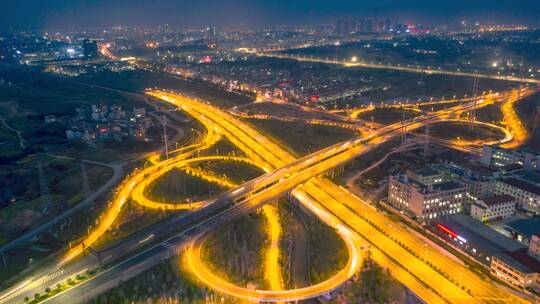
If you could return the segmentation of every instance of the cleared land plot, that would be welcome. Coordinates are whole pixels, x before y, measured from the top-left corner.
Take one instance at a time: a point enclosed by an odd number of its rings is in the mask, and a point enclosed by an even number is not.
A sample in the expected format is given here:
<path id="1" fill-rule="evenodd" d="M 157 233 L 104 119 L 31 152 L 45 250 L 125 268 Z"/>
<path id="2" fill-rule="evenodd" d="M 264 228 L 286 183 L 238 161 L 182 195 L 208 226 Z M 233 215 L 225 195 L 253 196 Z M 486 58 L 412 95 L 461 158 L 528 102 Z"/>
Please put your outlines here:
<path id="1" fill-rule="evenodd" d="M 480 140 L 485 141 L 493 141 L 498 140 L 504 138 L 503 132 L 498 129 L 491 128 L 486 126 L 475 125 L 474 128 L 471 128 L 470 124 L 466 123 L 456 122 L 446 122 L 434 124 L 430 126 L 430 135 L 439 138 L 447 140 L 465 140 L 476 141 Z"/>
<path id="2" fill-rule="evenodd" d="M 409 110 L 404 109 L 392 108 L 377 108 L 373 110 L 359 114 L 358 118 L 366 121 L 381 124 L 387 125 L 402 121 L 403 117 L 405 120 L 416 117 L 421 115 L 421 113 Z"/>
<path id="3" fill-rule="evenodd" d="M 340 117 L 326 113 L 315 111 L 308 111 L 304 110 L 298 106 L 293 104 L 281 104 L 269 102 L 264 102 L 260 103 L 253 103 L 242 107 L 242 111 L 250 115 L 258 114 L 269 115 L 286 118 L 287 117 L 298 119 L 315 119 L 322 120 L 339 121 L 343 121 L 344 119 Z"/>
<path id="4" fill-rule="evenodd" d="M 246 119 L 253 126 L 264 134 L 268 135 L 285 148 L 290 150 L 299 155 L 305 155 L 316 151 L 342 141 L 352 138 L 358 134 L 353 131 L 346 129 L 335 127 L 316 125 L 307 125 L 303 123 L 268 120 Z"/>

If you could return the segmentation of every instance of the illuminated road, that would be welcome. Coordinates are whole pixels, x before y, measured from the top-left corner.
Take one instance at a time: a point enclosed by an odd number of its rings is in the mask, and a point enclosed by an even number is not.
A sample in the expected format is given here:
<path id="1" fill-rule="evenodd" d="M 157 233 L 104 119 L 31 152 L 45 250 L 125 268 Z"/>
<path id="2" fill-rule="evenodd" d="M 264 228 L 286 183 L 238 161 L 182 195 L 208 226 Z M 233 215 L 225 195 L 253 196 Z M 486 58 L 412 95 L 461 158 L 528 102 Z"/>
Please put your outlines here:
<path id="1" fill-rule="evenodd" d="M 406 250 L 391 237 L 384 225 L 393 221 L 375 210 L 371 210 L 366 203 L 354 197 L 350 192 L 318 177 L 315 181 L 304 184 L 304 191 L 319 202 L 362 236 L 371 239 L 372 244 L 385 244 L 378 249 L 390 256 L 395 257 L 403 255 L 397 262 L 415 277 L 446 300 L 455 303 L 462 303 L 465 298 L 468 302 L 505 303 L 512 301 L 519 303 L 524 301 L 499 289 L 462 265 L 456 263 L 435 249 L 419 246 L 417 237 L 406 229 L 398 226 L 393 228 L 400 235 L 411 252 Z M 176 95 L 163 92 L 153 92 L 151 94 L 164 100 L 182 106 L 184 110 L 194 112 L 201 111 L 197 115 L 203 113 L 223 128 L 228 127 L 225 135 L 232 141 L 238 141 L 242 137 L 242 146 L 255 150 L 260 154 L 268 154 L 268 159 L 277 164 L 292 157 L 276 145 L 270 142 L 259 133 L 224 113 L 220 115 L 219 110 L 211 109 L 208 105 Z M 308 176 L 316 176 L 367 151 L 394 136 L 400 131 L 401 127 L 397 124 L 380 129 L 369 137 L 369 145 L 364 141 L 349 141 L 323 150 L 296 162 L 304 163 L 315 157 L 321 158 L 317 164 L 295 174 L 297 178 L 308 172 Z M 440 111 L 437 115 L 427 115 L 423 118 L 407 122 L 404 129 L 411 130 L 458 112 L 468 110 L 471 105 L 467 104 Z M 374 222 L 377 228 L 350 209 L 357 210 L 360 206 L 363 212 L 370 211 L 370 219 L 381 219 Z M 418 256 L 425 251 L 434 265 L 429 265 Z M 349 203 L 346 208 L 341 202 L 344 200 Z M 339 197 L 339 200 L 329 200 L 333 197 Z M 424 292 L 414 290 L 418 295 Z M 294 164 L 287 167 L 294 168 Z M 281 183 L 287 183 L 287 179 Z"/>
<path id="2" fill-rule="evenodd" d="M 269 285 L 270 290 L 278 291 L 283 289 L 283 281 L 281 276 L 281 272 L 279 260 L 280 254 L 280 245 L 279 245 L 281 234 L 281 226 L 277 212 L 277 209 L 273 206 L 269 204 L 262 207 L 264 216 L 266 217 L 268 224 L 267 228 L 269 233 L 270 243 L 269 248 L 267 249 L 264 268 L 265 272 L 265 277 Z"/>
<path id="3" fill-rule="evenodd" d="M 332 227 L 344 227 L 340 221 L 365 238 L 381 253 L 377 261 L 386 265 L 397 273 L 396 277 L 429 303 L 441 302 L 440 296 L 449 302 L 458 303 L 464 299 L 470 302 L 501 303 L 511 301 L 520 304 L 523 300 L 506 293 L 461 265 L 454 265 L 448 257 L 434 249 L 418 245 L 419 239 L 404 227 L 386 227 L 392 220 L 371 207 L 344 189 L 322 178 L 312 179 L 333 168 L 350 160 L 399 134 L 402 130 L 409 131 L 469 109 L 471 104 L 461 105 L 419 118 L 381 128 L 364 139 L 360 138 L 335 145 L 298 160 L 249 126 L 221 111 L 200 101 L 170 93 L 155 91 L 149 94 L 180 107 L 201 122 L 208 128 L 226 136 L 230 141 L 247 154 L 252 161 L 269 173 L 228 192 L 224 193 L 223 198 L 234 201 L 246 210 L 260 206 L 303 184 L 300 191 L 292 191 L 297 199 L 303 195 L 312 199 L 306 206 L 311 207 L 318 205 L 321 209 L 309 209 L 322 218 L 325 209 L 335 216 Z M 128 179 L 120 189 L 118 194 L 98 226 L 83 243 L 75 247 L 65 257 L 62 264 L 66 263 L 82 252 L 91 243 L 101 236 L 114 221 L 126 200 L 136 186 L 157 170 L 153 165 L 150 171 L 141 170 Z M 284 299 L 275 292 L 292 292 L 292 296 L 297 295 L 298 290 L 284 291 L 266 291 L 263 296 L 279 301 Z M 174 157 L 159 163 L 165 165 L 179 161 Z M 420 257 L 423 253 L 429 254 L 429 264 Z M 341 282 L 337 281 L 327 288 L 337 288 Z M 313 295 L 320 294 L 321 290 L 311 289 Z M 395 233 L 400 235 L 399 242 L 393 237 Z M 344 269 L 339 273 L 347 274 L 351 273 Z M 358 256 L 350 256 L 350 260 L 358 259 Z M 212 223 L 217 222 L 218 218 L 211 218 Z M 309 296 L 304 291 L 301 296 Z M 186 152 L 193 155 L 194 151 Z"/>
<path id="4" fill-rule="evenodd" d="M 250 114 L 236 110 L 232 111 L 231 109 L 230 113 L 236 116 L 243 118 L 249 118 L 265 120 L 275 120 L 289 122 L 301 122 L 306 124 L 328 126 L 354 130 L 360 132 L 366 132 L 371 131 L 360 122 L 353 122 L 337 121 L 326 119 L 314 119 L 295 117 L 280 116 L 264 114 Z M 342 118 L 343 120 L 343 117 L 336 115 Z"/>
<path id="5" fill-rule="evenodd" d="M 224 156 L 204 156 L 185 159 L 180 159 L 176 158 L 163 164 L 158 163 L 152 172 L 146 172 L 144 180 L 138 182 L 136 187 L 132 190 L 131 197 L 137 203 L 147 208 L 161 210 L 185 210 L 201 208 L 209 204 L 210 200 L 194 202 L 169 202 L 155 201 L 147 197 L 145 194 L 147 187 L 158 179 L 164 174 L 175 168 L 181 169 L 185 171 L 189 174 L 210 182 L 218 184 L 224 187 L 231 188 L 237 185 L 228 180 L 208 173 L 202 170 L 187 166 L 192 163 L 215 160 L 221 160 L 251 163 L 248 159 L 240 157 Z"/>
<path id="6" fill-rule="evenodd" d="M 155 176 L 157 170 L 172 165 L 180 160 L 184 160 L 194 155 L 199 150 L 208 148 L 218 141 L 220 136 L 212 130 L 215 130 L 203 121 L 200 122 L 206 127 L 207 131 L 204 138 L 201 143 L 188 149 L 180 149 L 181 153 L 154 166 L 137 171 L 126 179 L 119 188 L 116 195 L 104 214 L 100 216 L 100 219 L 98 224 L 81 243 L 71 248 L 65 256 L 59 261 L 61 266 L 71 261 L 82 253 L 91 246 L 111 227 L 118 217 L 124 205 L 132 193 L 136 186 L 142 183 L 150 176 Z M 136 197 L 143 200 L 143 197 Z"/>
<path id="7" fill-rule="evenodd" d="M 348 281 L 358 270 L 361 265 L 360 250 L 358 245 L 361 241 L 350 230 L 344 226 L 338 226 L 337 231 L 344 241 L 348 250 L 349 258 L 346 267 L 327 280 L 307 287 L 288 290 L 281 290 L 281 282 L 275 280 L 279 275 L 274 276 L 271 280 L 272 290 L 255 290 L 237 286 L 212 273 L 205 265 L 201 259 L 201 252 L 202 244 L 205 239 L 205 235 L 200 236 L 191 241 L 186 252 L 186 257 L 189 268 L 200 280 L 210 287 L 225 294 L 243 299 L 270 302 L 276 302 L 293 301 L 311 298 L 321 295 L 333 290 Z"/>
<path id="8" fill-rule="evenodd" d="M 256 299 L 266 301 L 291 301 L 315 297 L 335 289 L 350 279 L 360 266 L 358 248 L 360 243 L 351 239 L 351 233 L 347 233 L 343 232 L 339 234 L 348 246 L 349 254 L 349 261 L 346 267 L 333 277 L 319 284 L 304 288 L 287 290 L 280 290 L 279 270 L 275 268 L 278 255 L 277 247 L 272 246 L 267 256 L 267 278 L 270 282 L 271 290 L 259 291 L 255 294 L 250 290 L 234 285 L 211 273 L 204 266 L 200 260 L 200 247 L 196 241 L 189 247 L 191 254 L 189 254 L 190 268 L 201 280 L 210 286 L 227 294 L 245 298 Z M 217 131 L 222 133 L 261 167 L 277 168 L 295 160 L 293 157 L 277 145 L 246 124 L 215 108 L 192 99 L 170 94 L 162 95 L 158 92 L 150 92 L 149 94 L 166 100 L 181 107 L 185 111 L 200 120 L 208 119 L 213 121 Z M 267 191 L 262 191 L 256 195 L 275 197 L 280 196 L 283 192 L 277 191 L 269 187 Z M 283 181 L 277 185 L 291 189 L 296 185 L 296 181 L 292 186 Z M 305 179 L 309 179 L 312 173 L 307 171 Z M 314 163 L 317 159 L 316 157 L 305 163 Z M 278 231 L 271 231 L 271 235 L 278 234 Z M 250 200 L 255 201 L 257 197 L 251 197 Z M 304 162 L 299 162 L 299 165 L 304 166 Z M 317 175 L 325 171 L 318 171 Z M 292 172 L 296 170 L 286 170 Z"/>
<path id="9" fill-rule="evenodd" d="M 440 140 L 446 141 L 452 146 L 458 147 L 471 146 L 494 145 L 508 143 L 514 140 L 514 133 L 508 129 L 495 124 L 483 122 L 476 120 L 475 119 L 474 123 L 475 127 L 476 125 L 494 129 L 500 131 L 504 136 L 503 138 L 491 141 L 486 141 L 476 140 L 478 141 L 460 139 L 460 140 Z M 470 120 L 460 119 L 441 119 L 440 122 L 442 123 L 446 122 L 453 123 L 457 123 L 470 124 L 471 122 Z"/>
<path id="10" fill-rule="evenodd" d="M 517 114 L 516 111 L 515 105 L 520 99 L 517 92 L 514 92 L 510 98 L 505 102 L 501 105 L 501 110 L 503 114 L 503 124 L 507 126 L 511 131 L 514 135 L 514 141 L 508 143 L 502 146 L 508 148 L 514 148 L 518 147 L 523 144 L 529 135 L 527 130 L 524 126 Z"/>
<path id="11" fill-rule="evenodd" d="M 476 73 L 472 72 L 454 71 L 438 69 L 409 66 L 385 64 L 379 63 L 358 62 L 344 61 L 339 61 L 328 59 L 309 57 L 305 57 L 273 53 L 256 53 L 255 56 L 293 60 L 307 62 L 323 63 L 325 64 L 340 65 L 346 67 L 355 67 L 379 69 L 394 70 L 415 73 L 422 73 L 438 75 L 457 76 L 487 79 L 502 80 L 516 82 L 521 82 L 535 84 L 540 84 L 540 80 L 533 78 L 523 78 L 515 76 L 507 76 L 491 74 Z"/>
<path id="12" fill-rule="evenodd" d="M 203 120 L 202 124 L 206 127 L 207 132 L 202 139 L 201 143 L 181 148 L 171 152 L 172 158 L 159 162 L 159 164 L 142 170 L 136 171 L 125 179 L 119 186 L 114 198 L 110 203 L 104 214 L 100 216 L 98 224 L 81 243 L 71 248 L 64 256 L 60 258 L 57 265 L 52 265 L 45 270 L 43 275 L 20 283 L 9 289 L 0 295 L 0 303 L 23 294 L 29 290 L 37 289 L 41 286 L 46 286 L 41 289 L 54 285 L 52 280 L 59 280 L 68 274 L 80 272 L 76 270 L 68 271 L 63 268 L 67 263 L 72 261 L 86 250 L 90 248 L 112 225 L 118 217 L 125 203 L 134 189 L 140 189 L 139 185 L 162 167 L 170 167 L 179 161 L 184 160 L 196 154 L 199 150 L 208 148 L 218 141 L 220 137 L 211 126 L 205 125 Z M 159 156 L 155 155 L 149 159 L 156 163 Z M 56 275 L 61 272 L 64 275 Z"/>

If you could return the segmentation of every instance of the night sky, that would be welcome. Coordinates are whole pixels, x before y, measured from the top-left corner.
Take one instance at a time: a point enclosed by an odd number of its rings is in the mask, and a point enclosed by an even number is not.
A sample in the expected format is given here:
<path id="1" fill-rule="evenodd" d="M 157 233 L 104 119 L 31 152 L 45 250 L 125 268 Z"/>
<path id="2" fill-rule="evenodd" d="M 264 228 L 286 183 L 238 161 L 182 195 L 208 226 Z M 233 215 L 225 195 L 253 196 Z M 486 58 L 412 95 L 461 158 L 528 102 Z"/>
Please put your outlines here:
<path id="1" fill-rule="evenodd" d="M 0 0 L 0 28 L 16 28 L 97 27 L 113 25 L 155 25 L 167 23 L 182 27 L 206 25 L 214 25 L 218 26 L 292 24 L 307 23 L 315 24 L 342 17 L 367 16 L 386 16 L 393 17 L 401 21 L 414 21 L 430 23 L 453 22 L 463 19 L 488 22 L 493 21 L 517 22 L 535 25 L 540 25 L 540 0 L 429 0 L 375 0 L 371 1 L 355 0 L 237 0 L 85 0 Z"/>

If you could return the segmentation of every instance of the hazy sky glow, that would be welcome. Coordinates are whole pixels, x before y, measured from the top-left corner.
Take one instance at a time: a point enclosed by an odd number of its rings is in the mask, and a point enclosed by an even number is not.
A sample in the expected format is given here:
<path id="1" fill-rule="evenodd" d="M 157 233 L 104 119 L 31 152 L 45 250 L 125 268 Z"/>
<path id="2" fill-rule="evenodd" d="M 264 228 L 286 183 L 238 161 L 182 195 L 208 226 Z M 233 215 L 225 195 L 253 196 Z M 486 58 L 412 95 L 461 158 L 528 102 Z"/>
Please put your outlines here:
<path id="1" fill-rule="evenodd" d="M 219 25 L 264 25 L 279 24 L 316 23 L 341 17 L 352 16 L 393 16 L 403 21 L 412 20 L 431 22 L 441 21 L 446 22 L 475 17 L 483 21 L 500 21 L 530 23 L 537 25 L 540 23 L 540 0 L 429 0 L 409 0 L 405 1 L 387 0 L 368 1 L 364 0 L 336 0 L 332 1 L 310 0 L 155 0 L 0 0 L 0 28 L 44 28 L 72 26 L 77 27 L 95 27 L 111 25 L 153 25 L 169 23 L 179 26 L 195 26 L 212 24 Z"/>

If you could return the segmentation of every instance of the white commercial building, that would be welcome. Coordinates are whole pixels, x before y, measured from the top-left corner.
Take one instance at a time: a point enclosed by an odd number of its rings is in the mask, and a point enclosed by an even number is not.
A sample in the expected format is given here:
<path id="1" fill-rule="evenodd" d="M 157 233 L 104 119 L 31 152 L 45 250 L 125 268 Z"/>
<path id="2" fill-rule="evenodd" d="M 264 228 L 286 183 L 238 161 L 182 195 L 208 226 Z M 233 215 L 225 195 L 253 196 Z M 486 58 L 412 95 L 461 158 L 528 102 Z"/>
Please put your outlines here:
<path id="1" fill-rule="evenodd" d="M 476 200 L 471 207 L 471 216 L 476 219 L 485 222 L 500 219 L 504 219 L 509 217 L 515 214 L 515 201 L 513 197 L 504 193 L 503 195 L 498 195 Z"/>
<path id="2" fill-rule="evenodd" d="M 443 216 L 459 213 L 463 211 L 463 206 L 468 196 L 468 185 L 455 181 L 447 181 L 442 178 L 437 176 L 432 169 L 428 170 L 422 169 L 418 171 L 408 171 L 407 174 L 400 174 L 389 177 L 389 185 L 388 202 L 398 209 L 403 210 L 419 218 L 428 220 Z M 420 179 L 424 183 L 419 182 Z"/>
<path id="3" fill-rule="evenodd" d="M 524 169 L 531 170 L 540 170 L 540 155 L 535 154 L 520 150 L 512 150 L 503 148 L 496 146 L 492 146 L 487 145 L 483 146 L 481 162 L 483 166 L 490 167 L 503 167 L 512 164 L 518 164 L 522 165 Z"/>
<path id="4" fill-rule="evenodd" d="M 507 178 L 499 179 L 494 181 L 492 190 L 494 194 L 498 195 L 505 194 L 512 196 L 515 200 L 517 205 L 516 206 L 520 209 L 538 214 L 540 214 L 540 187 L 520 179 L 511 177 Z"/>
<path id="5" fill-rule="evenodd" d="M 525 288 L 540 291 L 540 261 L 532 254 L 525 249 L 516 251 L 500 253 L 492 257 L 491 262 L 491 272 L 501 279 L 514 286 L 525 289 Z"/>

